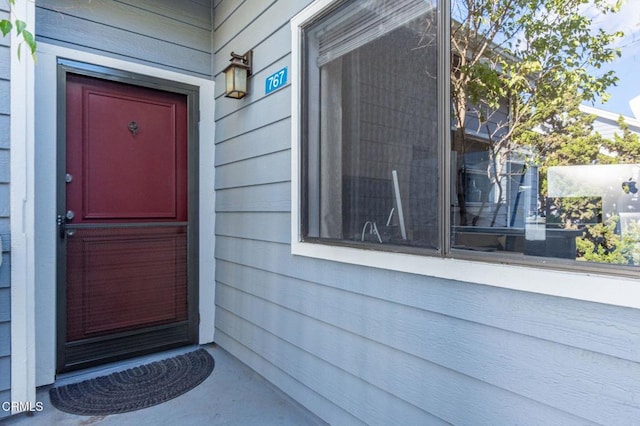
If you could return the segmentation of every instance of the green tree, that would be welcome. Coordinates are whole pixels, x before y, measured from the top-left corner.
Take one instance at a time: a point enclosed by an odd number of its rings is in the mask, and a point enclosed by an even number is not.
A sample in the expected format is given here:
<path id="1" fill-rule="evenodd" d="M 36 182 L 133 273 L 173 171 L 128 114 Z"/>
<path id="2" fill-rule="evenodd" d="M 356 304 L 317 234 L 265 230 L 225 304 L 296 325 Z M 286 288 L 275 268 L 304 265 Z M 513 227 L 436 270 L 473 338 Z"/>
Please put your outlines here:
<path id="1" fill-rule="evenodd" d="M 478 120 L 476 131 L 485 133 L 489 139 L 487 149 L 490 160 L 487 173 L 502 199 L 502 181 L 505 175 L 504 165 L 506 160 L 517 154 L 532 136 L 531 130 L 553 126 L 558 117 L 566 117 L 578 103 L 606 96 L 606 89 L 617 81 L 612 70 L 595 75 L 591 70 L 597 70 L 620 55 L 619 51 L 611 46 L 616 39 L 622 36 L 621 32 L 608 33 L 592 29 L 592 19 L 584 13 L 584 6 L 591 5 L 599 14 L 614 13 L 620 9 L 620 2 L 613 4 L 608 0 L 452 0 L 451 59 L 451 95 L 454 124 L 453 149 L 458 154 L 456 168 L 460 177 L 466 169 L 465 158 L 469 145 L 467 133 L 471 117 Z M 458 192 L 461 224 L 467 224 L 465 201 L 465 179 L 458 178 Z M 587 152 L 586 157 L 595 156 L 595 152 Z M 553 150 L 561 158 L 562 150 Z M 567 144 L 565 150 L 576 149 Z M 499 204 L 494 212 L 493 224 Z"/>
<path id="2" fill-rule="evenodd" d="M 619 129 L 611 139 L 606 139 L 594 131 L 593 123 L 597 116 L 581 112 L 575 103 L 569 112 L 550 121 L 550 126 L 546 132 L 529 132 L 522 136 L 538 155 L 537 159 L 540 175 L 540 193 L 541 203 L 552 207 L 547 218 L 547 224 L 554 224 L 560 227 L 573 228 L 584 225 L 584 235 L 577 240 L 577 256 L 579 260 L 603 263 L 632 264 L 640 264 L 640 230 L 635 222 L 630 224 L 624 235 L 620 235 L 619 215 L 604 218 L 604 223 L 593 224 L 594 220 L 602 215 L 602 205 L 592 197 L 576 197 L 547 199 L 547 171 L 549 167 L 582 164 L 634 164 L 640 162 L 640 138 L 638 134 L 631 131 L 621 115 L 618 120 Z"/>
<path id="3" fill-rule="evenodd" d="M 609 163 L 622 164 L 635 163 L 640 160 L 640 136 L 636 133 L 632 132 L 622 116 L 618 117 L 618 123 L 620 131 L 615 133 L 613 139 L 605 141 L 603 148 L 607 150 L 611 155 L 609 155 Z"/>
<path id="4" fill-rule="evenodd" d="M 584 237 L 577 239 L 577 260 L 604 263 L 635 265 L 640 265 L 640 227 L 637 223 L 631 222 L 627 231 L 624 235 L 620 236 L 618 231 L 619 216 L 615 215 L 608 219 L 603 223 L 598 224 L 586 227 Z"/>
<path id="5" fill-rule="evenodd" d="M 14 28 L 16 33 L 22 39 L 18 47 L 17 54 L 20 59 L 22 44 L 26 44 L 35 61 L 35 54 L 37 45 L 34 36 L 30 31 L 26 29 L 27 24 L 13 15 L 13 7 L 9 19 L 0 19 L 0 33 L 5 37 L 9 35 Z M 16 0 L 8 0 L 11 7 L 14 6 Z M 28 0 L 21 0 L 26 1 Z"/>
<path id="6" fill-rule="evenodd" d="M 523 129 L 519 136 L 517 143 L 523 145 L 531 147 L 532 156 L 531 160 L 538 168 L 540 176 L 540 186 L 539 194 L 547 194 L 547 171 L 549 167 L 558 166 L 566 166 L 580 164 L 611 163 L 610 159 L 602 149 L 608 147 L 611 143 L 594 130 L 595 115 L 582 112 L 579 107 L 581 101 L 578 96 L 565 98 L 564 113 L 549 117 L 545 124 L 544 132 L 536 129 Z"/>

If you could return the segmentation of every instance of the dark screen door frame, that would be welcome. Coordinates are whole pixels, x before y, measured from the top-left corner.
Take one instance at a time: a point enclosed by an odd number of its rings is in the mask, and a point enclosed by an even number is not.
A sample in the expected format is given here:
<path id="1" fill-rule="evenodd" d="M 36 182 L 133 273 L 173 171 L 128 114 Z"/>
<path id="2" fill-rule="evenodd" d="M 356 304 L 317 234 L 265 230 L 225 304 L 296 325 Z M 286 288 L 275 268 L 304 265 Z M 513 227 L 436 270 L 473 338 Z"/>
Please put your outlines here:
<path id="1" fill-rule="evenodd" d="M 57 337 L 56 364 L 58 372 L 87 367 L 165 349 L 196 343 L 198 339 L 198 265 L 199 261 L 198 242 L 199 229 L 198 224 L 198 178 L 199 174 L 198 161 L 199 87 L 191 85 L 96 65 L 59 58 L 57 62 L 57 145 L 56 217 L 63 217 L 66 212 L 66 189 L 65 185 L 66 165 L 66 94 L 67 74 L 72 73 L 132 85 L 185 95 L 187 100 L 188 152 L 188 204 L 187 257 L 188 279 L 187 285 L 188 297 L 188 310 L 187 331 L 178 335 L 169 331 L 164 336 L 160 330 L 150 330 L 146 336 L 134 333 L 123 333 L 112 341 L 104 344 L 97 343 L 94 350 L 75 354 L 66 347 L 66 305 L 67 301 L 66 286 L 66 239 L 56 236 L 57 246 L 56 303 Z M 149 338 L 151 332 L 156 334 L 154 338 Z"/>

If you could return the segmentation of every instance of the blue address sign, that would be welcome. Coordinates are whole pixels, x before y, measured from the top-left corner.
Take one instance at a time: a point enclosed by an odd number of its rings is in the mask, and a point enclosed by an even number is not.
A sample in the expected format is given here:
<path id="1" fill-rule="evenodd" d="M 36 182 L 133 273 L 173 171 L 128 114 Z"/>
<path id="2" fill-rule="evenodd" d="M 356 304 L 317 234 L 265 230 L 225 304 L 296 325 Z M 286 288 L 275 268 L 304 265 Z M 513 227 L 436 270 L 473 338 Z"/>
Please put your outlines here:
<path id="1" fill-rule="evenodd" d="M 287 67 L 286 67 L 266 77 L 265 82 L 265 95 L 270 93 L 286 85 L 287 81 Z"/>

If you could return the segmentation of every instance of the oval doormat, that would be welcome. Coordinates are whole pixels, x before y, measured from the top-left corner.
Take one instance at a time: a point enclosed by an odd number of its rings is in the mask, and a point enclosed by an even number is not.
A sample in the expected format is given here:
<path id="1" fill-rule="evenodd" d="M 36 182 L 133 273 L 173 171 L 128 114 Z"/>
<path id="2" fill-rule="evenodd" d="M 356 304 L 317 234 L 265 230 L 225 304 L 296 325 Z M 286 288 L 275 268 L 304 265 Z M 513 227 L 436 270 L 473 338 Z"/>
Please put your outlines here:
<path id="1" fill-rule="evenodd" d="M 107 415 L 128 412 L 156 405 L 174 398 L 192 389 L 204 381 L 214 369 L 214 359 L 204 348 L 198 350 L 167 359 L 136 367 L 120 372 L 116 372 L 109 375 L 50 389 L 49 393 L 52 405 L 64 412 L 81 415 Z"/>

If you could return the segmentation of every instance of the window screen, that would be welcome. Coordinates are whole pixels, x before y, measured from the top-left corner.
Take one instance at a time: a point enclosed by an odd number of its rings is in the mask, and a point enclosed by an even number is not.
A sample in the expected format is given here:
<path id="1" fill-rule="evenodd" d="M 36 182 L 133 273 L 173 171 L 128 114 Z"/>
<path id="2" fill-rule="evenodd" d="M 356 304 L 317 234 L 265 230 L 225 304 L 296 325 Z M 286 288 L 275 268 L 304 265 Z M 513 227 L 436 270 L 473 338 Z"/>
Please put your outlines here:
<path id="1" fill-rule="evenodd" d="M 346 3 L 304 29 L 305 75 L 305 95 L 304 152 L 306 167 L 306 194 L 305 237 L 346 241 L 355 244 L 391 244 L 438 248 L 438 155 L 441 144 L 438 139 L 437 68 L 436 22 L 435 5 L 429 1 L 359 1 Z"/>

